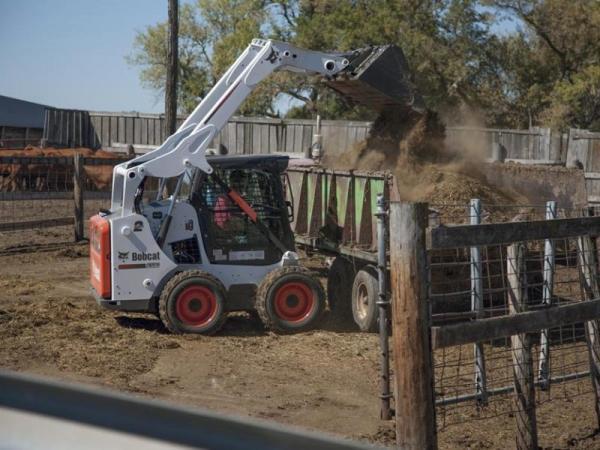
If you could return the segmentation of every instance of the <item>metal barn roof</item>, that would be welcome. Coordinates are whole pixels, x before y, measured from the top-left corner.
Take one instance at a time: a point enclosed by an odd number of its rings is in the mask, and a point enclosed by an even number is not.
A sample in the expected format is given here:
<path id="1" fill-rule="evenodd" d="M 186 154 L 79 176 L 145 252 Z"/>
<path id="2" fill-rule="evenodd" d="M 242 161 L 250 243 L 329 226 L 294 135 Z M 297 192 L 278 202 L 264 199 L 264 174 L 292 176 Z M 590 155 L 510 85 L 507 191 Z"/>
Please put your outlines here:
<path id="1" fill-rule="evenodd" d="M 27 128 L 43 128 L 44 124 L 44 117 L 47 106 L 42 104 L 35 103 L 14 98 L 0 95 L 0 126 Z"/>

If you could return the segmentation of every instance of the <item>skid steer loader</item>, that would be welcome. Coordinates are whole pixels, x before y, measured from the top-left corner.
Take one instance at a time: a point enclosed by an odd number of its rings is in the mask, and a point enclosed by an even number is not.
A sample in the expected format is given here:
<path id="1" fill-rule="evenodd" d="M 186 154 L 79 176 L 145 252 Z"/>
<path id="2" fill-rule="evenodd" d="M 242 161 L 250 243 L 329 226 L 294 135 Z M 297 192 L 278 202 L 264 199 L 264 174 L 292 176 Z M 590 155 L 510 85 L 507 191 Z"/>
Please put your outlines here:
<path id="1" fill-rule="evenodd" d="M 239 57 L 174 134 L 155 150 L 114 167 L 110 210 L 105 210 L 90 219 L 90 278 L 98 303 L 108 308 L 130 311 L 155 312 L 170 332 L 212 334 L 223 324 L 229 310 L 255 310 L 267 328 L 283 332 L 300 331 L 314 326 L 325 306 L 325 296 L 319 280 L 299 264 L 290 227 L 291 207 L 286 204 L 281 180 L 288 163 L 287 157 L 274 155 L 238 156 L 206 156 L 207 147 L 257 84 L 275 70 L 287 70 L 325 77 L 326 83 L 350 99 L 378 109 L 393 105 L 419 110 L 421 102 L 408 80 L 408 69 L 401 51 L 395 46 L 373 47 L 343 54 L 331 54 L 300 49 L 283 42 L 255 39 Z M 170 196 L 164 195 L 170 186 Z"/>

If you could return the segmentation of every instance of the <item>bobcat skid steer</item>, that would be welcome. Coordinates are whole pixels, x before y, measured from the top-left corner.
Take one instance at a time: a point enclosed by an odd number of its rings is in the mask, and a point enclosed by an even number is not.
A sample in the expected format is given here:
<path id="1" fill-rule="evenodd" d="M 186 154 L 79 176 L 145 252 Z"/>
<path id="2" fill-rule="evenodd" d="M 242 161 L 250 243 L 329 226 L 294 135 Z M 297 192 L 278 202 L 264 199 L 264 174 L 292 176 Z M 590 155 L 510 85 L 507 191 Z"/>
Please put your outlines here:
<path id="1" fill-rule="evenodd" d="M 325 77 L 330 85 L 348 97 L 376 108 L 397 104 L 418 109 L 419 101 L 406 78 L 407 70 L 401 50 L 393 46 L 374 47 L 343 54 L 330 54 L 300 49 L 283 42 L 254 39 L 176 132 L 155 150 L 114 167 L 110 210 L 105 210 L 90 219 L 90 278 L 99 304 L 112 309 L 157 313 L 167 329 L 175 333 L 215 333 L 224 322 L 229 311 L 255 310 L 267 328 L 282 332 L 305 330 L 315 325 L 325 306 L 325 296 L 319 280 L 299 264 L 290 227 L 291 209 L 285 201 L 281 180 L 288 163 L 287 157 L 272 155 L 240 156 L 206 156 L 207 147 L 257 84 L 275 70 L 287 70 Z"/>

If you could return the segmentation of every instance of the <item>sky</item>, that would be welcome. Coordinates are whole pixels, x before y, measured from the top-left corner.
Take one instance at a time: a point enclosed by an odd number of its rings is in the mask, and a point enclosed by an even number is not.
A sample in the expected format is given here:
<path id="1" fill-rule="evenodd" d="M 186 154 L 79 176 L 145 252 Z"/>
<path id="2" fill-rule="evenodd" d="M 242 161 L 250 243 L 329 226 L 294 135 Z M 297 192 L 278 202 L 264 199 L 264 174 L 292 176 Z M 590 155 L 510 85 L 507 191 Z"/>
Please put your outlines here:
<path id="1" fill-rule="evenodd" d="M 125 58 L 131 51 L 136 32 L 167 18 L 167 0 L 0 0 L 0 54 L 3 62 L 0 66 L 0 94 L 61 108 L 112 111 L 162 112 L 164 108 L 163 101 L 154 91 L 142 87 L 139 80 L 139 69 L 128 65 Z"/>
<path id="2" fill-rule="evenodd" d="M 0 95 L 14 97 L 55 107 L 102 111 L 133 111 L 159 113 L 164 111 L 163 97 L 154 91 L 143 87 L 139 79 L 139 68 L 128 64 L 124 58 L 131 53 L 135 33 L 167 19 L 167 0 L 0 0 L 0 53 L 3 62 L 0 66 Z M 512 24 L 504 22 L 497 25 L 495 32 L 503 33 L 515 29 Z M 290 105 L 278 104 L 276 109 L 286 109 Z"/>

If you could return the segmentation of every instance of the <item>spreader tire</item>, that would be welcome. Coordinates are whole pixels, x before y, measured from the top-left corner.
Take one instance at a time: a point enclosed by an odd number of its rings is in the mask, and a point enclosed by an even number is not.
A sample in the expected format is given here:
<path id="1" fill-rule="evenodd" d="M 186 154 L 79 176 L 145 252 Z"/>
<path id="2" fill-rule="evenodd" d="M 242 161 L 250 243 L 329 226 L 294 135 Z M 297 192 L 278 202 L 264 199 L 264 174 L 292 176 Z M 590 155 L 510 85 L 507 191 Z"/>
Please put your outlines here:
<path id="1" fill-rule="evenodd" d="M 255 307 L 261 320 L 267 329 L 285 333 L 303 331 L 313 328 L 320 318 L 323 312 L 325 304 L 325 295 L 322 287 L 316 276 L 305 268 L 298 266 L 290 266 L 276 269 L 269 273 L 260 284 L 257 291 Z"/>
<path id="2" fill-rule="evenodd" d="M 164 287 L 159 300 L 159 315 L 162 322 L 167 329 L 173 333 L 213 334 L 219 330 L 225 321 L 226 317 L 225 306 L 225 288 L 217 278 L 203 271 L 195 270 L 181 272 L 173 276 Z"/>
<path id="3" fill-rule="evenodd" d="M 334 259 L 328 273 L 327 288 L 327 297 L 332 319 L 336 323 L 344 325 L 354 325 L 351 300 L 352 298 L 352 286 L 349 281 L 355 278 L 355 268 L 351 261 L 343 257 L 339 256 Z"/>
<path id="4" fill-rule="evenodd" d="M 378 322 L 377 312 L 378 282 L 377 273 L 375 268 L 371 266 L 366 266 L 358 272 L 355 277 L 352 289 L 352 311 L 355 323 L 358 325 L 360 330 L 366 332 L 373 332 L 377 330 Z"/>

